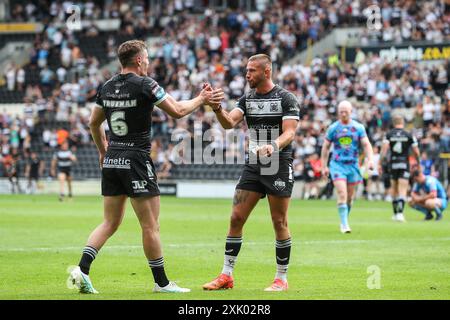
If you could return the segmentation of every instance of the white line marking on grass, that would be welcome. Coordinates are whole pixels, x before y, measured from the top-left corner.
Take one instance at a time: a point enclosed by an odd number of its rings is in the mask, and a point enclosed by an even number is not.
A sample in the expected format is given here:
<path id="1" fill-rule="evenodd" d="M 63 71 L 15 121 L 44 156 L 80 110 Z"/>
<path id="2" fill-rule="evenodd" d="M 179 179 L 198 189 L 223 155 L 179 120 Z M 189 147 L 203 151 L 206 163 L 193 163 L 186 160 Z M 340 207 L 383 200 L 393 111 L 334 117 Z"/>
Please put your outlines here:
<path id="1" fill-rule="evenodd" d="M 82 251 L 83 247 L 69 246 L 65 247 L 38 247 L 0 248 L 0 252 L 34 252 L 67 251 Z M 373 243 L 392 242 L 389 240 L 349 240 L 320 240 L 298 241 L 293 241 L 293 245 L 332 244 L 348 244 Z M 163 247 L 175 248 L 198 247 L 215 247 L 223 243 L 221 242 L 214 243 L 208 242 L 210 243 L 187 243 L 167 244 L 163 244 Z M 101 249 L 104 251 L 118 251 L 116 250 L 124 251 L 137 249 L 142 250 L 142 245 L 114 245 L 108 246 L 108 245 Z M 440 238 L 418 238 L 397 240 L 397 242 L 426 241 L 450 241 L 450 237 L 442 237 Z M 273 245 L 275 241 L 269 242 L 265 241 L 263 242 L 244 242 L 244 246 L 262 246 Z"/>

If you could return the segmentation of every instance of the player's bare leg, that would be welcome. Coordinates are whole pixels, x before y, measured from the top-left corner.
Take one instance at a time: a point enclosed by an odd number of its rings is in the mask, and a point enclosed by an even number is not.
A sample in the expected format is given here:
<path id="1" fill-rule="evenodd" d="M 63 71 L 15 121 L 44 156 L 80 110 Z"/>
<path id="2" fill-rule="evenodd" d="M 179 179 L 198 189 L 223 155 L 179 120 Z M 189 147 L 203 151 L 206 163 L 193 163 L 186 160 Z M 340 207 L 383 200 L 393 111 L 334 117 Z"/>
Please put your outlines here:
<path id="1" fill-rule="evenodd" d="M 143 197 L 131 198 L 131 203 L 140 223 L 142 230 L 142 238 L 144 250 L 147 259 L 152 260 L 160 258 L 162 254 L 160 236 L 159 222 L 160 200 L 159 196 L 155 197 Z"/>
<path id="2" fill-rule="evenodd" d="M 93 231 L 89 237 L 87 242 L 87 246 L 94 247 L 98 252 L 104 244 L 116 231 L 120 225 L 123 219 L 125 211 L 125 207 L 127 196 L 125 195 L 118 196 L 104 196 L 104 219 L 102 223 Z"/>
<path id="3" fill-rule="evenodd" d="M 160 237 L 159 217 L 160 207 L 160 196 L 153 196 L 151 197 L 139 197 L 131 198 L 131 203 L 141 226 L 142 232 L 142 239 L 144 251 L 146 257 L 153 274 L 155 282 L 154 292 L 165 292 L 169 293 L 182 292 L 188 292 L 191 290 L 179 287 L 174 283 L 169 281 L 165 273 L 164 265 L 164 261 L 162 253 Z"/>
<path id="4" fill-rule="evenodd" d="M 66 174 L 61 172 L 59 174 L 58 172 L 59 188 L 60 192 L 59 199 L 61 201 L 63 201 L 65 193 L 65 186 Z"/>
<path id="5" fill-rule="evenodd" d="M 276 238 L 276 254 L 277 270 L 272 285 L 265 289 L 265 291 L 284 291 L 288 289 L 287 272 L 289 263 L 291 247 L 291 237 L 288 226 L 288 210 L 290 199 L 290 197 L 281 197 L 270 195 L 268 195 L 268 199 L 270 208 L 272 221 Z"/>
<path id="6" fill-rule="evenodd" d="M 69 175 L 66 176 L 68 188 L 68 196 L 70 200 L 72 197 L 72 177 Z"/>
<path id="7" fill-rule="evenodd" d="M 340 218 L 341 223 L 340 225 L 340 229 L 342 233 L 350 233 L 351 231 L 348 221 L 348 199 L 349 199 L 347 191 L 347 181 L 345 180 L 339 180 L 341 179 L 333 181 L 336 190 L 337 196 L 337 200 L 338 210 Z"/>
<path id="8" fill-rule="evenodd" d="M 347 199 L 348 213 L 349 215 L 353 204 L 353 200 L 355 196 L 356 192 L 356 189 L 358 184 L 347 184 Z"/>
<path id="9" fill-rule="evenodd" d="M 224 262 L 223 268 L 221 273 L 217 278 L 210 282 L 203 285 L 204 290 L 213 290 L 233 288 L 234 284 L 232 274 L 236 260 L 242 244 L 242 233 L 243 227 L 251 212 L 258 202 L 262 195 L 261 193 L 246 190 L 236 189 L 233 201 L 233 206 L 230 221 L 230 225 L 225 247 Z"/>
<path id="10" fill-rule="evenodd" d="M 94 288 L 90 279 L 89 276 L 90 267 L 98 252 L 109 238 L 114 234 L 122 222 L 125 210 L 125 205 L 127 197 L 124 195 L 119 196 L 104 197 L 104 221 L 91 233 L 83 250 L 83 253 L 78 267 L 71 271 L 68 281 L 77 287 L 81 293 L 86 293 L 90 294 L 94 293 L 98 293 Z"/>
<path id="11" fill-rule="evenodd" d="M 229 229 L 228 236 L 233 237 L 241 237 L 242 233 L 243 227 L 249 216 L 251 212 L 258 202 L 262 195 L 261 193 L 245 190 L 237 189 L 234 194 L 233 203 L 232 213 L 230 219 L 230 225 Z"/>

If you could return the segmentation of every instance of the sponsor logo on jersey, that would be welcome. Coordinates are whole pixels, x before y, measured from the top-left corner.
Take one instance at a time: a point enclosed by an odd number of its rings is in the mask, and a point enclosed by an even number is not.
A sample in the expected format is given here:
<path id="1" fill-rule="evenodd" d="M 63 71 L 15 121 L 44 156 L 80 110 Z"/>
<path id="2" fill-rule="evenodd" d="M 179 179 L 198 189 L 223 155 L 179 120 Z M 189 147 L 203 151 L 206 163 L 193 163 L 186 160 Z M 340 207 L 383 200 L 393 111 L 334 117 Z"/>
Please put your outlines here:
<path id="1" fill-rule="evenodd" d="M 280 129 L 279 124 L 269 125 L 271 124 L 254 124 L 256 125 L 252 125 L 251 128 L 257 130 L 268 130 L 277 129 L 278 131 L 279 127 Z"/>
<path id="2" fill-rule="evenodd" d="M 339 140 L 338 140 L 341 146 L 348 146 L 352 144 L 352 137 L 346 136 L 344 137 L 340 137 Z"/>
<path id="3" fill-rule="evenodd" d="M 261 116 L 278 115 L 276 116 L 282 115 L 281 97 L 278 99 L 247 99 L 246 104 L 247 114 L 251 116 Z"/>
<path id="4" fill-rule="evenodd" d="M 130 98 L 130 93 L 120 93 L 120 90 L 118 89 L 117 88 L 114 92 L 114 93 L 109 92 L 105 93 L 105 97 L 107 98 L 120 99 L 126 99 Z"/>

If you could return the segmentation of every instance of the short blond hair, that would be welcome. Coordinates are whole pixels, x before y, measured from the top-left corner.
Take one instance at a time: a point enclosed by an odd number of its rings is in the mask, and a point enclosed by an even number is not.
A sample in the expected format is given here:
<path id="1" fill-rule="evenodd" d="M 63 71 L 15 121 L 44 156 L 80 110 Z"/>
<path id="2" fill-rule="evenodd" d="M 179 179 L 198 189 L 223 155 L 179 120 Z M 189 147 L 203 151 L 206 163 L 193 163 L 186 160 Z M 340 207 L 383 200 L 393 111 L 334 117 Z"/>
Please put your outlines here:
<path id="1" fill-rule="evenodd" d="M 393 121 L 392 119 L 394 125 L 398 125 L 402 124 L 402 125 L 404 124 L 404 120 L 402 116 L 400 115 L 394 115 L 393 117 Z"/>
<path id="2" fill-rule="evenodd" d="M 134 59 L 138 54 L 143 53 L 143 51 L 147 49 L 146 45 L 145 45 L 144 41 L 138 40 L 130 40 L 121 44 L 118 49 L 118 57 L 122 67 L 127 67 L 134 66 Z"/>
<path id="3" fill-rule="evenodd" d="M 258 54 L 251 56 L 248 60 L 248 62 L 253 61 L 261 61 L 264 65 L 268 66 L 267 65 L 272 69 L 272 61 L 269 55 L 265 54 Z"/>

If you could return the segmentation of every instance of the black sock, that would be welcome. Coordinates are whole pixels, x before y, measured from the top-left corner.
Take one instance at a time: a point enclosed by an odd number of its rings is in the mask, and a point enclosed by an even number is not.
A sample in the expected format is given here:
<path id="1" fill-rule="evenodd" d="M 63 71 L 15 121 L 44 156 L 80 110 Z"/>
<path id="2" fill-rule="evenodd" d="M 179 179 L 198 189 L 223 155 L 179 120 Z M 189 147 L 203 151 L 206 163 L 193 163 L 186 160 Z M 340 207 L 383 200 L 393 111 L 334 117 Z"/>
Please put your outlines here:
<path id="1" fill-rule="evenodd" d="M 148 260 L 148 263 L 152 271 L 153 276 L 155 281 L 160 287 L 164 287 L 168 285 L 169 281 L 165 273 L 164 266 L 164 260 L 162 256 L 161 258 L 153 260 Z"/>
<path id="2" fill-rule="evenodd" d="M 394 214 L 397 214 L 398 212 L 398 200 L 396 199 L 395 198 L 392 202 Z"/>
<path id="3" fill-rule="evenodd" d="M 83 250 L 82 256 L 80 262 L 79 261 L 79 266 L 81 270 L 84 274 L 89 275 L 89 272 L 91 264 L 95 258 L 98 253 L 97 249 L 91 246 L 86 246 Z"/>
<path id="4" fill-rule="evenodd" d="M 403 198 L 399 198 L 397 201 L 397 212 L 399 213 L 403 213 L 405 204 L 405 199 Z"/>
<path id="5" fill-rule="evenodd" d="M 291 238 L 289 238 L 285 240 L 276 240 L 276 254 L 277 268 L 277 272 L 281 277 L 284 273 L 284 277 L 286 275 L 288 267 L 290 257 L 291 245 Z"/>
<path id="6" fill-rule="evenodd" d="M 226 239 L 225 251 L 225 255 L 233 256 L 237 256 L 241 248 L 242 244 L 242 237 L 234 237 L 228 236 Z"/>

